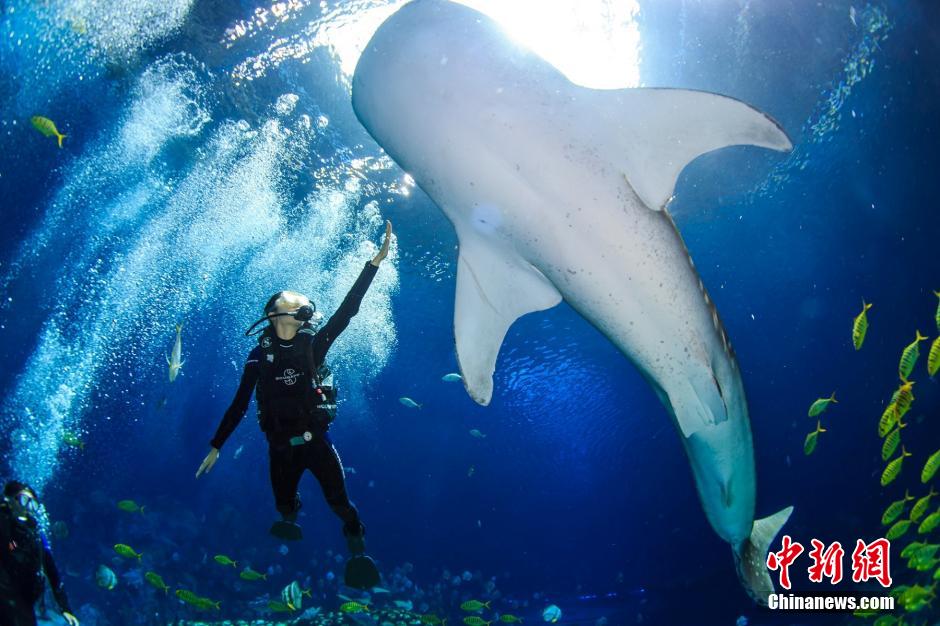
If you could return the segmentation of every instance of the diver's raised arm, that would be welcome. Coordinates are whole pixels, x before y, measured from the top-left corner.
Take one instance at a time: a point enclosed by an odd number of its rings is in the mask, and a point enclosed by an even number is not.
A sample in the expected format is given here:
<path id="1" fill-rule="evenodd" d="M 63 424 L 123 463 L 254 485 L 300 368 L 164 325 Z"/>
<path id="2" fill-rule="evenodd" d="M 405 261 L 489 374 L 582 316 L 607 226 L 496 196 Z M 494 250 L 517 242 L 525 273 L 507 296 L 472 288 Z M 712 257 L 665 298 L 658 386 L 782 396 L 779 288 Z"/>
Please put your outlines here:
<path id="1" fill-rule="evenodd" d="M 385 259 L 388 253 L 392 232 L 392 225 L 390 220 L 386 220 L 386 228 L 383 243 L 380 250 L 370 263 L 377 267 L 380 265 L 381 261 Z"/>
<path id="2" fill-rule="evenodd" d="M 358 313 L 361 302 L 373 279 L 381 261 L 387 256 L 392 232 L 392 226 L 390 221 L 386 221 L 386 228 L 384 241 L 379 251 L 371 261 L 366 263 L 356 281 L 338 308 L 316 335 L 311 343 L 311 348 L 313 352 L 313 362 L 318 365 L 322 363 L 333 342 L 348 325 L 351 319 Z"/>

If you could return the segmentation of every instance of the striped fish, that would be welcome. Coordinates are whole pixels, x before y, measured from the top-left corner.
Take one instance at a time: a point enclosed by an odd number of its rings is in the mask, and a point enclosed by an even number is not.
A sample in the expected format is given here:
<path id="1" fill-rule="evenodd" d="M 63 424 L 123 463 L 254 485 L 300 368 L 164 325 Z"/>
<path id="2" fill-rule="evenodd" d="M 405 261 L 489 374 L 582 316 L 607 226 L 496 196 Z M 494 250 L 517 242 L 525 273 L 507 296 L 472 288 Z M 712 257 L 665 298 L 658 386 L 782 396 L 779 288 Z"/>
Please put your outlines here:
<path id="1" fill-rule="evenodd" d="M 185 362 L 181 360 L 181 325 L 177 324 L 176 327 L 176 339 L 170 356 L 166 357 L 169 369 L 169 381 L 173 382 L 177 376 L 182 366 Z"/>
<path id="2" fill-rule="evenodd" d="M 30 120 L 34 128 L 47 137 L 56 136 L 59 148 L 63 148 L 62 144 L 63 140 L 66 136 L 58 131 L 54 122 L 48 118 L 41 116 L 33 116 Z"/>

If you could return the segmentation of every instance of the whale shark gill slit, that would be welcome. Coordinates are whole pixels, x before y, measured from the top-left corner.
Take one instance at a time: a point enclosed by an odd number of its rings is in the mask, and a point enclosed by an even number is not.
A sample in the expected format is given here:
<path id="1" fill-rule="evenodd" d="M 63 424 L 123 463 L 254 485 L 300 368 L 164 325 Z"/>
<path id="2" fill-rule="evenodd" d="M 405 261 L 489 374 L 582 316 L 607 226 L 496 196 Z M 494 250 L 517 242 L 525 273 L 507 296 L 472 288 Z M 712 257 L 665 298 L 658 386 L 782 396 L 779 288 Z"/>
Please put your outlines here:
<path id="1" fill-rule="evenodd" d="M 729 479 L 719 482 L 719 486 L 723 505 L 727 508 L 730 508 L 733 500 L 732 494 L 731 483 L 730 479 Z"/>
<path id="2" fill-rule="evenodd" d="M 717 377 L 715 377 L 713 372 L 712 376 L 719 395 L 721 398 L 724 403 L 725 401 L 724 394 L 719 381 L 718 381 Z"/>

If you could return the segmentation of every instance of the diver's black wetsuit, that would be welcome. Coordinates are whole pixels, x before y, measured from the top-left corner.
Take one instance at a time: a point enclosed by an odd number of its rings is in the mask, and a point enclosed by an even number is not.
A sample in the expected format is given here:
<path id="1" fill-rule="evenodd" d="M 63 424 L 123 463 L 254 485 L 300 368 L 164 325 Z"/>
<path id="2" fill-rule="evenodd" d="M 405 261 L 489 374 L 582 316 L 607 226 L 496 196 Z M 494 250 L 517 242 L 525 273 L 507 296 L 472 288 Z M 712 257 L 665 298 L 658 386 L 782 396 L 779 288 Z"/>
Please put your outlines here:
<path id="1" fill-rule="evenodd" d="M 0 548 L 3 552 L 0 556 L 0 623 L 4 626 L 32 626 L 36 624 L 34 605 L 42 595 L 44 587 L 43 572 L 48 579 L 57 603 L 64 612 L 72 612 L 48 542 L 33 520 L 20 521 L 6 502 L 0 504 Z"/>
<path id="2" fill-rule="evenodd" d="M 355 283 L 337 310 L 320 330 L 311 336 L 299 333 L 290 341 L 282 340 L 269 330 L 261 338 L 270 337 L 269 347 L 256 346 L 248 355 L 239 387 L 210 444 L 219 450 L 245 415 L 253 390 L 258 386 L 259 421 L 269 443 L 270 472 L 277 510 L 287 519 L 293 519 L 300 507 L 297 488 L 304 470 L 310 470 L 319 481 L 328 505 L 344 522 L 344 535 L 362 535 L 364 531 L 357 510 L 348 498 L 341 461 L 327 433 L 332 416 L 326 416 L 321 409 L 304 404 L 303 390 L 310 387 L 310 363 L 314 371 L 322 365 L 328 350 L 356 313 L 378 267 L 368 261 Z M 301 438 L 305 432 L 313 436 L 305 443 L 291 445 L 291 439 Z"/>

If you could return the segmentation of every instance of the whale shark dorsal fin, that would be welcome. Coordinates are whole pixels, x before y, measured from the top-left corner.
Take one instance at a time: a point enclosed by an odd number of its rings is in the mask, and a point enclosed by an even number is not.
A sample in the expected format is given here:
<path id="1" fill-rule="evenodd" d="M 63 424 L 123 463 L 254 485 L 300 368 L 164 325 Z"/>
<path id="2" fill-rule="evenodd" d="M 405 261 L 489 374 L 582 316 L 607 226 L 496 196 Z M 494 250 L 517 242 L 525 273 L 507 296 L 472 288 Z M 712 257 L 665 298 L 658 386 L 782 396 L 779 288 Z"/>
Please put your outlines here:
<path id="1" fill-rule="evenodd" d="M 492 378 L 499 349 L 510 325 L 524 314 L 553 307 L 561 301 L 561 295 L 545 276 L 536 268 L 509 249 L 502 249 L 498 243 L 476 236 L 460 237 L 455 306 L 455 339 L 458 362 L 465 387 L 472 398 L 481 405 L 487 405 L 491 399 L 493 384 Z"/>
<path id="2" fill-rule="evenodd" d="M 793 145 L 778 123 L 765 114 L 739 100 L 711 93 L 680 89 L 641 89 L 598 90 L 581 88 L 578 99 L 584 109 L 580 117 L 582 124 L 586 125 L 587 140 L 607 151 L 606 159 L 622 168 L 624 176 L 639 198 L 652 210 L 661 210 L 672 197 L 678 176 L 688 163 L 703 154 L 724 147 L 735 145 L 751 145 L 782 151 L 790 150 Z"/>

